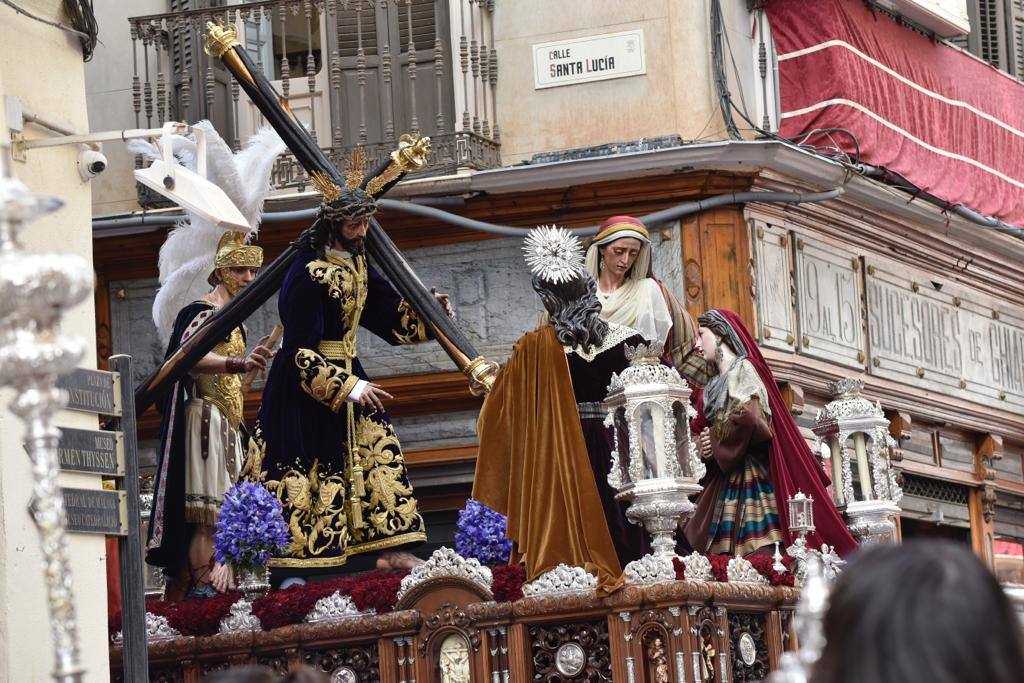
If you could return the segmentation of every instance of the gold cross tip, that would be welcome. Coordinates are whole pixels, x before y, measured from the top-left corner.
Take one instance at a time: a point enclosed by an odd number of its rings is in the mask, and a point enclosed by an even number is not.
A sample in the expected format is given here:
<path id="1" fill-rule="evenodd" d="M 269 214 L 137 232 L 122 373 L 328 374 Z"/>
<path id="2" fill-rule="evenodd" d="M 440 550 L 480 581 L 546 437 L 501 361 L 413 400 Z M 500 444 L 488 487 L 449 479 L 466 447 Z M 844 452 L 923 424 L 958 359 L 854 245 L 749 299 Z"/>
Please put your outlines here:
<path id="1" fill-rule="evenodd" d="M 431 152 L 430 138 L 418 134 L 414 136 L 409 134 L 403 134 L 399 140 L 399 146 L 391 155 L 392 160 L 399 165 L 403 172 L 407 173 L 424 168 L 428 165 L 428 158 Z"/>
<path id="2" fill-rule="evenodd" d="M 218 22 L 209 21 L 207 24 L 207 31 L 204 37 L 205 43 L 204 50 L 208 55 L 219 58 L 225 53 L 233 47 L 240 44 L 237 38 L 237 30 L 234 25 Z"/>

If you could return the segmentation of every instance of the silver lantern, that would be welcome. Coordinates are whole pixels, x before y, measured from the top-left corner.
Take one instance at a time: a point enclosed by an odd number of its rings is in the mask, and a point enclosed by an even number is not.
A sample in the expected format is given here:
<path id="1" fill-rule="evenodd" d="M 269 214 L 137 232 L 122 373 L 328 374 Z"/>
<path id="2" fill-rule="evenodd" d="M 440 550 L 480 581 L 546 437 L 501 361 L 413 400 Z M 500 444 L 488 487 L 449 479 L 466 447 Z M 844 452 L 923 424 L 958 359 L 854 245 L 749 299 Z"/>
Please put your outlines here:
<path id="1" fill-rule="evenodd" d="M 674 579 L 675 533 L 682 520 L 693 514 L 694 506 L 689 497 L 703 489 L 698 483 L 706 468 L 699 458 L 689 430 L 689 419 L 694 413 L 689 404 L 690 389 L 676 370 L 661 363 L 662 344 L 653 343 L 625 349 L 630 365 L 622 373 L 613 375 L 605 402 L 607 414 L 605 424 L 614 431 L 614 445 L 608 483 L 618 491 L 617 499 L 629 502 L 627 517 L 633 523 L 643 525 L 652 536 L 652 554 L 628 564 L 625 569 L 628 582 L 643 583 Z"/>
<path id="2" fill-rule="evenodd" d="M 870 401 L 861 395 L 864 384 L 862 380 L 844 379 L 830 384 L 834 399 L 818 413 L 813 430 L 817 437 L 817 448 L 833 477 L 833 497 L 837 508 L 845 514 L 850 531 L 863 544 L 891 543 L 897 540 L 896 523 L 902 494 L 889 458 L 889 448 L 896 444 L 889 434 L 889 424 L 879 404 Z"/>
<path id="3" fill-rule="evenodd" d="M 840 573 L 845 563 L 839 556 L 834 547 L 823 543 L 819 550 L 808 545 L 808 535 L 814 533 L 815 529 L 813 508 L 815 499 L 798 490 L 796 494 L 787 499 L 789 518 L 789 532 L 793 541 L 786 551 L 787 555 L 797 561 L 791 571 L 802 585 L 807 577 L 807 573 L 812 561 L 819 566 L 825 578 L 830 581 Z"/>

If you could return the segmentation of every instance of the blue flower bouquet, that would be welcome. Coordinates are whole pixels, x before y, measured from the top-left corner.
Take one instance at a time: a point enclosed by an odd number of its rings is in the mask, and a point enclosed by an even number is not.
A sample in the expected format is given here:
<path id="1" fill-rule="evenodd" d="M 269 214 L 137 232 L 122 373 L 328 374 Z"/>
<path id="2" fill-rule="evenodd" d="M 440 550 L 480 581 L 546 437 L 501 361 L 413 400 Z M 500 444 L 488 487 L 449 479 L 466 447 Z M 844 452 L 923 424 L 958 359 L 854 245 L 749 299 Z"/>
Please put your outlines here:
<path id="1" fill-rule="evenodd" d="M 513 544 L 506 536 L 506 517 L 474 499 L 469 499 L 464 510 L 459 513 L 455 537 L 457 553 L 466 558 L 474 558 L 486 565 L 504 564 L 508 562 Z"/>
<path id="2" fill-rule="evenodd" d="M 266 488 L 259 484 L 250 482 L 239 482 L 227 491 L 217 519 L 214 543 L 214 559 L 223 564 L 229 564 L 242 571 L 253 571 L 266 566 L 273 555 L 282 552 L 289 544 L 289 534 L 282 515 L 282 505 Z"/>

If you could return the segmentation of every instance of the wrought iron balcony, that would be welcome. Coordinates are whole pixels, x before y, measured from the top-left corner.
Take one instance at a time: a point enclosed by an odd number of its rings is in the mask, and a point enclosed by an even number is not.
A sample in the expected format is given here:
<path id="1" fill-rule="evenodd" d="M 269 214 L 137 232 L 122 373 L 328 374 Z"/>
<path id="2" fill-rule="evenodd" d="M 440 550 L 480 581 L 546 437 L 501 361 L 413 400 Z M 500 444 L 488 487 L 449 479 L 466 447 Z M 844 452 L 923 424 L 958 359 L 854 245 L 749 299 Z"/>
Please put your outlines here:
<path id="1" fill-rule="evenodd" d="M 133 46 L 133 103 L 137 125 L 151 127 L 168 120 L 211 120 L 227 142 L 236 148 L 263 123 L 261 115 L 221 63 L 202 52 L 202 35 L 209 20 L 235 24 L 246 49 L 289 104 L 291 111 L 308 127 L 332 161 L 341 166 L 357 144 L 365 147 L 370 165 L 378 162 L 395 147 L 398 137 L 407 131 L 431 136 L 434 151 L 432 163 L 422 174 L 439 175 L 461 168 L 491 168 L 499 165 L 500 130 L 495 115 L 495 90 L 498 72 L 493 35 L 494 0 L 268 0 L 238 4 L 172 0 L 172 6 L 209 6 L 129 19 Z M 277 162 L 272 178 L 276 189 L 308 185 L 308 177 L 290 154 Z M 149 204 L 155 199 L 140 192 L 140 203 Z"/>

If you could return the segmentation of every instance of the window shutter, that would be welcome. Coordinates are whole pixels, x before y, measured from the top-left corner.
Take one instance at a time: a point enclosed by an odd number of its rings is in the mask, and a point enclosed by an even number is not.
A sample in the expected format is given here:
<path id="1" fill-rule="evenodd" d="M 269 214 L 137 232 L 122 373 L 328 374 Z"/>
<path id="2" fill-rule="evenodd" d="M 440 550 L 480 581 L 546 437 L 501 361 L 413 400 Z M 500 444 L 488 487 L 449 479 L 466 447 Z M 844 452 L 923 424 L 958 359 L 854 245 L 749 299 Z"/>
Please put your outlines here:
<path id="1" fill-rule="evenodd" d="M 376 23 L 376 12 L 371 8 L 365 8 L 359 13 L 354 9 L 337 9 L 337 46 L 338 54 L 341 59 L 353 59 L 357 58 L 359 31 L 359 23 L 361 23 L 362 35 L 362 43 L 365 56 L 376 56 L 378 52 L 378 43 Z"/>
<path id="2" fill-rule="evenodd" d="M 1024 81 L 1024 0 L 1012 0 L 1010 30 L 1011 73 L 1020 80 Z"/>
<path id="3" fill-rule="evenodd" d="M 1024 80 L 1024 0 L 968 0 L 968 10 L 971 27 L 970 35 L 953 39 L 951 43 L 965 49 L 999 69 L 1012 75 L 1020 80 Z"/>
<path id="4" fill-rule="evenodd" d="M 398 5 L 400 38 L 402 52 L 406 50 L 409 43 L 410 30 L 417 51 L 422 50 L 433 49 L 436 35 L 434 0 L 414 0 L 411 4 L 411 29 L 409 19 L 410 13 L 404 4 Z"/>

